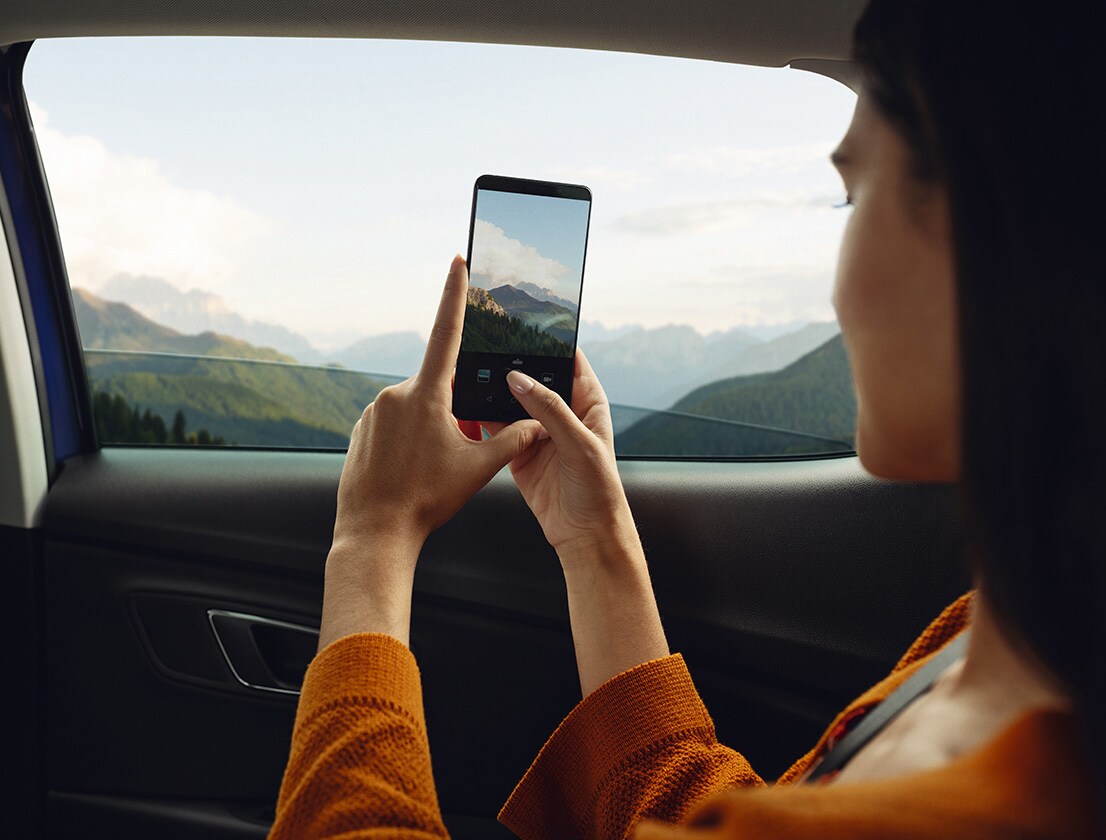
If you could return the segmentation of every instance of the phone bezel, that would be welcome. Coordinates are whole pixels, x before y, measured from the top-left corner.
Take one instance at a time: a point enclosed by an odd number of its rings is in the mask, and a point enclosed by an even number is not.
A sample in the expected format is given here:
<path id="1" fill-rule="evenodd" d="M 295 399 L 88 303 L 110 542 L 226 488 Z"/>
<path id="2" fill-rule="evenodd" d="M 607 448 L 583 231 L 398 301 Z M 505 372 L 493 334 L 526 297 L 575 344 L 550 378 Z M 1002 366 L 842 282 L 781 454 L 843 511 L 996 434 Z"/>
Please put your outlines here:
<path id="1" fill-rule="evenodd" d="M 471 265 L 477 205 L 480 190 L 496 191 L 586 201 L 588 206 L 584 235 L 576 325 L 573 335 L 572 354 L 566 360 L 569 364 L 569 381 L 566 395 L 563 382 L 556 389 L 567 402 L 571 401 L 571 376 L 578 344 L 584 275 L 586 271 L 587 248 L 590 235 L 590 223 L 593 206 L 592 191 L 584 185 L 484 174 L 476 179 L 473 188 L 468 240 L 466 254 L 466 265 Z M 455 377 L 453 410 L 458 419 L 508 422 L 530 416 L 520 406 L 498 410 L 486 417 L 459 417 L 456 395 L 458 381 Z M 456 365 L 459 370 L 462 354 L 466 352 L 459 349 Z M 469 387 L 462 384 L 462 389 Z"/>

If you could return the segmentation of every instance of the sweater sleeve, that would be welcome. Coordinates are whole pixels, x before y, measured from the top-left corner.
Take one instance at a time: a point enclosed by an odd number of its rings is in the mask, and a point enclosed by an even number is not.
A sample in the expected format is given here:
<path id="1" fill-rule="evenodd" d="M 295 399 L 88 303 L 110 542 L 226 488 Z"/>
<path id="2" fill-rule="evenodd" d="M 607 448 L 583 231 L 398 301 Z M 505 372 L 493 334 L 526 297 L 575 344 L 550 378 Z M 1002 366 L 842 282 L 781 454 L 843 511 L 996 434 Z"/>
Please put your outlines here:
<path id="1" fill-rule="evenodd" d="M 448 837 L 437 802 L 424 719 L 420 678 L 415 659 L 408 648 L 387 634 L 358 634 L 335 641 L 317 655 L 307 671 L 297 711 L 289 760 L 283 779 L 270 839 L 341 837 L 345 840 L 422 840 Z"/>
<path id="2" fill-rule="evenodd" d="M 498 819 L 524 840 L 544 840 L 548 838 L 626 838 L 644 818 L 671 823 L 681 821 L 696 803 L 719 791 L 732 788 L 761 787 L 765 784 L 742 755 L 718 743 L 711 719 L 697 693 L 682 658 L 678 655 L 649 662 L 616 676 L 585 698 L 553 733 L 502 810 Z M 801 758 L 777 782 L 785 786 L 800 779 L 822 752 L 835 728 L 852 710 L 877 704 L 969 622 L 973 593 L 968 593 L 949 606 L 925 631 L 896 666 L 891 675 L 848 706 L 810 752 Z"/>
<path id="3" fill-rule="evenodd" d="M 681 655 L 674 655 L 639 665 L 609 680 L 585 698 L 554 732 L 501 811 L 498 819 L 524 840 L 552 838 L 596 838 L 600 840 L 629 837 L 636 824 L 645 817 L 672 822 L 680 820 L 693 804 L 719 789 L 765 785 L 743 756 L 717 742 L 714 725 L 692 682 Z"/>

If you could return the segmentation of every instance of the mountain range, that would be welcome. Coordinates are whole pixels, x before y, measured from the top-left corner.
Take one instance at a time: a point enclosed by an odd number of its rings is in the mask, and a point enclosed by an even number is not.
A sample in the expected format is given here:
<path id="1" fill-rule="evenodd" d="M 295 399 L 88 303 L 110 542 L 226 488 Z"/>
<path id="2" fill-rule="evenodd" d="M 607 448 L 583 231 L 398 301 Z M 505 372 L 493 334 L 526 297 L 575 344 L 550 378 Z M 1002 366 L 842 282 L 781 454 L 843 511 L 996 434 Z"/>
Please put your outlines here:
<path id="1" fill-rule="evenodd" d="M 258 347 L 271 347 L 307 365 L 324 362 L 324 356 L 304 337 L 281 325 L 248 319 L 230 310 L 224 299 L 217 295 L 196 289 L 182 292 L 162 278 L 146 275 L 117 274 L 105 282 L 97 294 L 101 299 L 125 302 L 146 318 L 185 334 L 211 332 L 234 337 Z"/>
<path id="2" fill-rule="evenodd" d="M 783 368 L 837 333 L 836 323 L 822 323 L 761 327 L 742 327 L 704 335 L 685 325 L 670 325 L 647 329 L 633 324 L 610 328 L 598 322 L 583 320 L 580 325 L 580 340 L 612 403 L 650 408 L 667 408 L 696 387 L 719 379 Z M 339 350 L 321 352 L 304 337 L 280 325 L 247 319 L 232 311 L 219 296 L 194 289 L 183 293 L 159 277 L 116 275 L 104 287 L 150 321 L 141 338 L 116 332 L 113 340 L 152 350 L 153 342 L 166 351 L 206 354 L 213 340 L 205 335 L 233 336 L 254 349 L 219 344 L 223 355 L 265 354 L 310 364 L 335 363 L 350 369 L 403 377 L 417 373 L 425 351 L 425 340 L 413 330 L 369 336 Z M 547 303 L 562 308 L 560 315 L 567 318 L 571 303 L 530 282 L 517 286 L 535 308 Z M 86 347 L 104 347 L 103 341 L 99 341 L 82 325 Z M 97 299 L 114 297 L 103 290 Z"/>
<path id="3" fill-rule="evenodd" d="M 549 289 L 527 281 L 522 281 L 514 285 L 516 288 L 526 293 L 531 297 L 537 300 L 551 302 L 567 309 L 575 315 L 578 311 L 578 304 L 558 296 Z"/>
<path id="4" fill-rule="evenodd" d="M 728 378 L 702 386 L 676 402 L 670 410 L 684 414 L 652 414 L 617 432 L 616 439 L 620 454 L 679 456 L 760 456 L 820 452 L 848 452 L 853 446 L 856 418 L 856 400 L 843 339 L 838 334 L 781 370 Z M 726 424 L 695 418 L 734 421 Z"/>
<path id="5" fill-rule="evenodd" d="M 813 323 L 768 341 L 762 341 L 740 328 L 704 336 L 687 325 L 675 325 L 633 332 L 608 342 L 594 342 L 583 347 L 611 403 L 657 409 L 668 408 L 694 388 L 719 379 L 780 369 L 813 350 L 838 332 L 836 323 Z"/>
<path id="6" fill-rule="evenodd" d="M 83 289 L 74 289 L 74 308 L 83 345 L 90 350 L 148 351 L 211 357 L 207 358 L 169 358 L 86 352 L 86 367 L 92 391 L 120 397 L 137 412 L 144 408 L 166 419 L 183 410 L 189 429 L 204 428 L 212 435 L 241 445 L 316 447 L 344 447 L 365 405 L 390 381 L 337 368 L 324 370 L 295 367 L 295 360 L 270 348 L 258 348 L 247 342 L 210 331 L 189 336 L 154 322 L 124 303 L 105 301 Z M 277 365 L 222 360 L 218 357 L 273 362 Z"/>
<path id="7" fill-rule="evenodd" d="M 86 355 L 87 371 L 94 392 L 123 400 L 136 417 L 147 411 L 167 420 L 184 411 L 189 429 L 202 429 L 229 442 L 245 445 L 313 447 L 343 447 L 362 409 L 392 378 L 362 374 L 342 368 L 302 368 L 289 355 L 212 331 L 188 335 L 147 318 L 127 304 L 104 300 L 84 290 L 74 289 L 74 307 Z M 613 360 L 628 364 L 635 349 L 650 359 L 678 353 L 698 364 L 701 376 L 730 357 L 730 364 L 771 364 L 830 331 L 832 337 L 790 364 L 772 372 L 722 378 L 691 390 L 671 406 L 682 414 L 736 421 L 731 424 L 615 406 L 613 411 L 620 453 L 652 455 L 756 455 L 848 449 L 855 420 L 855 403 L 843 343 L 831 325 L 810 325 L 773 341 L 762 342 L 737 329 L 704 337 L 685 327 L 637 330 L 605 343 Z M 841 443 L 750 427 L 741 424 L 794 429 Z M 131 356 L 126 351 L 173 353 L 176 357 Z M 603 342 L 591 358 L 603 360 Z M 608 393 L 620 382 L 606 378 Z M 516 319 L 494 316 L 499 320 L 522 325 Z"/>
<path id="8" fill-rule="evenodd" d="M 273 361 L 294 362 L 298 360 L 267 347 L 257 347 L 244 340 L 217 333 L 211 330 L 192 335 L 187 335 L 151 320 L 126 303 L 105 300 L 80 287 L 73 289 L 74 308 L 83 348 L 160 352 L 177 354 L 234 357 Z"/>
<path id="9" fill-rule="evenodd" d="M 549 299 L 537 299 L 518 286 L 507 284 L 488 290 L 487 294 L 510 316 L 516 317 L 525 323 L 566 343 L 570 353 L 575 340 L 575 332 L 577 320 L 577 312 Z M 531 284 L 524 284 L 536 288 Z"/>

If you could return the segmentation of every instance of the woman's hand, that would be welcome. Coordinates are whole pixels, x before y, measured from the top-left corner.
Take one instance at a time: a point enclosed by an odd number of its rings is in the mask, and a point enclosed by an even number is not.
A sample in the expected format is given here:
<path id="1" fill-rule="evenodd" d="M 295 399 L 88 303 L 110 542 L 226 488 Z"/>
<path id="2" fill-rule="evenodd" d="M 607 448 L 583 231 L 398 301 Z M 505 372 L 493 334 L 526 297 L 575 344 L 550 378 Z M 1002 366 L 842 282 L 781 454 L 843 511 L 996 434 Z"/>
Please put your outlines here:
<path id="1" fill-rule="evenodd" d="M 518 401 L 549 433 L 511 460 L 512 475 L 552 546 L 556 549 L 565 574 L 570 618 L 583 696 L 626 669 L 669 654 L 639 539 L 617 469 L 609 405 L 600 384 L 583 353 L 577 349 L 571 408 L 554 392 L 517 370 L 508 373 L 508 383 Z M 487 424 L 496 439 L 513 427 L 500 424 Z"/>
<path id="2" fill-rule="evenodd" d="M 590 562 L 600 549 L 640 552 L 637 535 L 616 465 L 612 422 L 607 398 L 582 349 L 576 350 L 571 409 L 558 394 L 518 371 L 512 371 L 506 378 L 514 396 L 532 417 L 542 422 L 547 434 L 509 463 L 514 479 L 549 541 L 564 563 Z M 493 439 L 513 427 L 498 423 L 488 423 Z"/>
<path id="3" fill-rule="evenodd" d="M 473 441 L 460 430 L 451 412 L 451 378 L 458 353 L 467 297 L 468 280 L 465 262 L 459 255 L 452 263 L 421 369 L 415 377 L 381 391 L 354 427 L 339 486 L 334 538 L 327 562 L 320 649 L 341 636 L 356 632 L 385 632 L 406 644 L 409 636 L 410 601 L 416 560 L 429 533 L 450 519 L 471 496 L 536 440 L 541 428 L 535 420 L 516 422 L 487 441 Z"/>

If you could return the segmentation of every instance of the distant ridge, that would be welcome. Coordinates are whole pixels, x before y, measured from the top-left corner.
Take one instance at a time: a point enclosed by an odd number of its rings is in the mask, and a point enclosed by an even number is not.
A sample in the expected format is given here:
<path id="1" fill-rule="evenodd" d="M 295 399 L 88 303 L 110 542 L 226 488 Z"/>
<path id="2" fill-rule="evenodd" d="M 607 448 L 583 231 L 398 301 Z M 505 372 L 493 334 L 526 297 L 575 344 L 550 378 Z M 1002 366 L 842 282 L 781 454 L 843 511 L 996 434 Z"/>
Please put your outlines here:
<path id="1" fill-rule="evenodd" d="M 243 340 L 208 331 L 193 335 L 187 335 L 155 322 L 141 314 L 128 304 L 105 300 L 80 287 L 73 289 L 74 306 L 83 347 L 95 349 L 136 350 L 296 362 L 294 358 L 269 348 L 258 348 Z"/>
<path id="2" fill-rule="evenodd" d="M 327 354 L 327 358 L 355 370 L 408 377 L 417 372 L 425 355 L 426 341 L 415 331 L 403 331 L 370 336 L 337 351 Z"/>
<path id="3" fill-rule="evenodd" d="M 768 341 L 761 341 L 741 327 L 704 336 L 688 325 L 671 325 L 649 329 L 638 329 L 608 341 L 581 342 L 612 403 L 658 409 L 667 408 L 699 386 L 731 377 L 780 369 L 824 343 L 838 332 L 837 324 L 830 322 L 809 324 Z"/>
<path id="4" fill-rule="evenodd" d="M 489 294 L 507 313 L 569 345 L 570 349 L 574 341 L 577 317 L 576 311 L 549 300 L 539 300 L 518 287 L 507 284 L 490 290 Z"/>
<path id="5" fill-rule="evenodd" d="M 558 296 L 550 290 L 527 281 L 523 281 L 515 284 L 515 288 L 525 292 L 533 298 L 540 301 L 548 301 L 567 309 L 574 313 L 578 313 L 578 304 Z"/>
<path id="6" fill-rule="evenodd" d="M 712 455 L 756 455 L 819 451 L 844 451 L 853 444 L 856 420 L 856 401 L 843 340 L 839 334 L 782 370 L 721 380 L 696 389 L 673 405 L 671 411 L 807 433 L 842 442 L 846 447 L 773 433 L 658 414 L 645 417 L 619 434 L 618 443 L 623 454 Z"/>
<path id="7" fill-rule="evenodd" d="M 324 356 L 304 337 L 281 325 L 246 318 L 230 309 L 223 298 L 215 294 L 196 289 L 183 292 L 162 278 L 148 275 L 117 274 L 108 280 L 99 291 L 99 297 L 106 300 L 123 301 L 144 316 L 185 334 L 212 332 L 237 338 L 259 347 L 271 347 L 302 362 L 312 364 L 321 362 Z"/>

